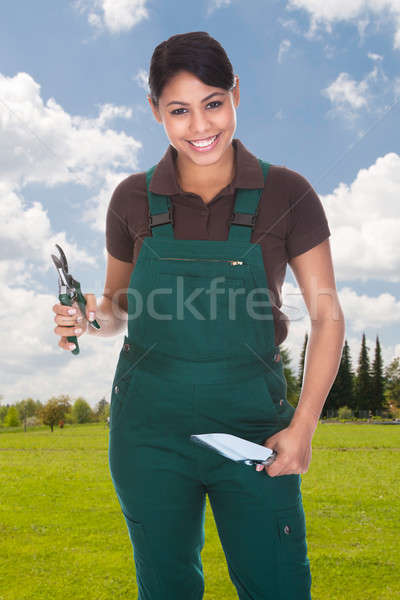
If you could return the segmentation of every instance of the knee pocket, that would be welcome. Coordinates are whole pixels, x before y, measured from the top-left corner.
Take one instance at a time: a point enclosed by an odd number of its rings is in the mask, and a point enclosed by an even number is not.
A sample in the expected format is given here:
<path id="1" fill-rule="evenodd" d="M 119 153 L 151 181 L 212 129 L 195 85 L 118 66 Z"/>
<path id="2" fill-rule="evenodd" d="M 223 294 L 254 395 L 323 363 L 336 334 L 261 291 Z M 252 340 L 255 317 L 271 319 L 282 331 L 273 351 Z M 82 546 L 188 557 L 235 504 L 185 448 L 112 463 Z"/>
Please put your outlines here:
<path id="1" fill-rule="evenodd" d="M 307 600 L 311 599 L 310 591 L 311 587 L 311 578 L 310 563 L 307 550 L 305 513 L 302 504 L 298 504 L 289 508 L 275 510 L 275 524 L 277 540 L 277 556 L 279 584 L 281 595 L 278 597 L 283 600 Z"/>
<path id="2" fill-rule="evenodd" d="M 141 522 L 133 520 L 124 513 L 125 518 L 132 546 L 136 573 L 136 579 L 139 592 L 139 597 L 144 600 L 161 600 L 160 589 L 155 569 L 153 565 L 152 557 L 148 547 L 145 528 Z"/>

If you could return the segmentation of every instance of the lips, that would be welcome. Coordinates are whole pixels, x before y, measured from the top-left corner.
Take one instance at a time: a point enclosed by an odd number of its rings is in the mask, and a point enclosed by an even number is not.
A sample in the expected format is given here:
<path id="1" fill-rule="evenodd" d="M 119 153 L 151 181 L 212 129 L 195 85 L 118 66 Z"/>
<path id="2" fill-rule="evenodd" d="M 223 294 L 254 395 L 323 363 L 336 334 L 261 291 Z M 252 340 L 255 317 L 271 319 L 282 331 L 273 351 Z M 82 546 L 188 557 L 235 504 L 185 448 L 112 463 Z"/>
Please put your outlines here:
<path id="1" fill-rule="evenodd" d="M 208 136 L 207 138 L 198 139 L 194 140 L 185 140 L 189 142 L 189 143 L 194 142 L 204 142 L 212 139 L 215 138 L 214 142 L 217 139 L 220 134 L 221 133 L 219 133 L 212 136 Z"/>

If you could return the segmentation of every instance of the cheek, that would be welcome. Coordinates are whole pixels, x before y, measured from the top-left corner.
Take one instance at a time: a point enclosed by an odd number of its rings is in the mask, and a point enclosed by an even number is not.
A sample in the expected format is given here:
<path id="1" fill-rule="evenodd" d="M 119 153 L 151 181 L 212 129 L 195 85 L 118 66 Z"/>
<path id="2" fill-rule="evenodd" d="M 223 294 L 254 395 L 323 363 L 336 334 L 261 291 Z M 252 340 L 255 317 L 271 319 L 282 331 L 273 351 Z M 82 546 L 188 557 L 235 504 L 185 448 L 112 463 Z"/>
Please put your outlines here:
<path id="1" fill-rule="evenodd" d="M 178 137 L 182 135 L 186 128 L 183 122 L 183 120 L 178 117 L 172 117 L 164 120 L 164 127 L 170 136 L 174 136 Z"/>
<path id="2" fill-rule="evenodd" d="M 227 108 L 220 111 L 218 118 L 218 122 L 220 126 L 226 129 L 228 129 L 234 125 L 236 121 L 236 116 L 235 112 L 230 105 Z"/>

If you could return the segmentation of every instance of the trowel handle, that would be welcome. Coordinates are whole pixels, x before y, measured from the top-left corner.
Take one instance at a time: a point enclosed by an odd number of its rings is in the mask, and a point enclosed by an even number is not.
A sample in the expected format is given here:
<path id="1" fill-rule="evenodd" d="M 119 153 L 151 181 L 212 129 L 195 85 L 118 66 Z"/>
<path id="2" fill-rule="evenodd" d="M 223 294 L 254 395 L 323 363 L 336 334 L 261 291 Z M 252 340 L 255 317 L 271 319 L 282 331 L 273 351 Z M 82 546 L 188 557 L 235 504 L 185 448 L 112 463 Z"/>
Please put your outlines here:
<path id="1" fill-rule="evenodd" d="M 277 456 L 277 452 L 275 451 L 273 451 L 271 455 L 264 461 L 260 464 L 267 465 L 267 466 L 271 464 L 275 461 L 275 460 Z"/>

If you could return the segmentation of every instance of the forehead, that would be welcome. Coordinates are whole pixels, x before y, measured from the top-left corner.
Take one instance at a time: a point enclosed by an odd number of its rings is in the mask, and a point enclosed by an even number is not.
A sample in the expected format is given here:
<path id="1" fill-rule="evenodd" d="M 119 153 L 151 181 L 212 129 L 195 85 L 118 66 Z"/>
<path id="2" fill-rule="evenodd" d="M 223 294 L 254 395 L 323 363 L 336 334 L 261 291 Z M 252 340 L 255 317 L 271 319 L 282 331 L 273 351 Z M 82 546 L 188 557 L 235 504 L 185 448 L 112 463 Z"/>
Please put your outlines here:
<path id="1" fill-rule="evenodd" d="M 207 85 L 193 74 L 186 71 L 181 71 L 170 78 L 164 87 L 160 99 L 164 103 L 170 102 L 172 100 L 189 102 L 192 100 L 201 100 L 207 95 L 213 92 L 220 92 L 226 94 L 227 92 L 222 88 Z"/>

